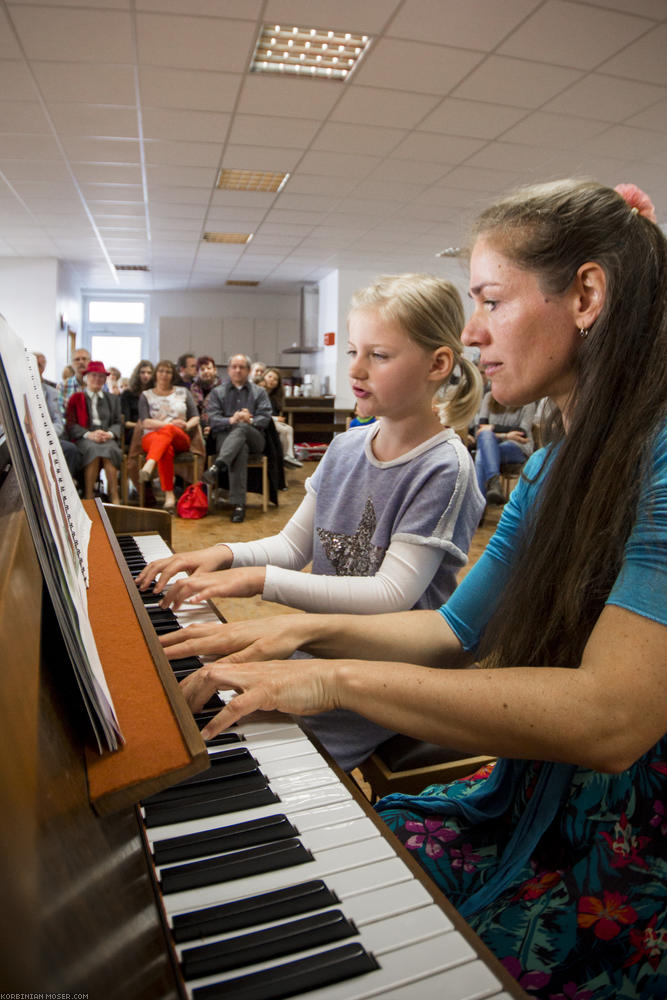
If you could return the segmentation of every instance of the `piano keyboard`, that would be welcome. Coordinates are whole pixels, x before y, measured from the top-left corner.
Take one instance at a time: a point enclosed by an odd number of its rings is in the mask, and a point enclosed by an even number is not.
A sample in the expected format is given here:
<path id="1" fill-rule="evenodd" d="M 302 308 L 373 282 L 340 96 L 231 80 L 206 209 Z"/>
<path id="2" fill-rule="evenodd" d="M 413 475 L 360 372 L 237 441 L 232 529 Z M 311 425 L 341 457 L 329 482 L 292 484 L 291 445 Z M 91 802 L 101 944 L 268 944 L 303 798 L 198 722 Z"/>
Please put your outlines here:
<path id="1" fill-rule="evenodd" d="M 172 787 L 143 802 L 141 809 L 166 917 L 189 996 L 194 1000 L 233 996 L 235 1000 L 265 1000 L 306 994 L 310 1000 L 359 1000 L 378 996 L 393 1000 L 490 998 L 506 1000 L 523 992 L 508 992 L 414 875 L 296 723 L 278 714 L 249 718 L 209 744 L 212 768 L 196 778 Z M 159 535 L 118 539 L 135 576 L 143 562 L 171 554 Z M 186 606 L 158 629 L 217 619 L 209 608 Z M 212 699 L 207 717 L 217 709 Z"/>

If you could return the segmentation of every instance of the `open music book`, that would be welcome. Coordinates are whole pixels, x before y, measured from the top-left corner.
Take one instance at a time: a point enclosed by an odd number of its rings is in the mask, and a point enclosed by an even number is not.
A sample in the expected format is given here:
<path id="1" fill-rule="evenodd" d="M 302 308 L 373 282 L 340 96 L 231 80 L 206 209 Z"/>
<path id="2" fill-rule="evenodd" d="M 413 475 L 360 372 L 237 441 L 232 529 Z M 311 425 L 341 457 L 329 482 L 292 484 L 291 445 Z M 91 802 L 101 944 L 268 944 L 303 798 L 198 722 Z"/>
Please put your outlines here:
<path id="1" fill-rule="evenodd" d="M 67 466 L 47 408 L 35 359 L 0 315 L 0 413 L 32 536 L 44 578 L 63 634 L 99 749 L 116 749 L 122 738 L 87 614 L 88 563 L 87 555 L 90 521 L 84 510 Z"/>

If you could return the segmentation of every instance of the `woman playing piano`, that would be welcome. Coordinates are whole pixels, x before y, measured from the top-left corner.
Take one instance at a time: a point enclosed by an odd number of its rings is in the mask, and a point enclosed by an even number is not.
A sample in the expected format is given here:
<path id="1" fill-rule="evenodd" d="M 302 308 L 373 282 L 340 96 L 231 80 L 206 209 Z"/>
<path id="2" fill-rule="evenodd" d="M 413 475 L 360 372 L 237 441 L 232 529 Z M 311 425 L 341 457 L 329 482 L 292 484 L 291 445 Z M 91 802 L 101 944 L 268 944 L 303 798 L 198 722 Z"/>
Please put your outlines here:
<path id="1" fill-rule="evenodd" d="M 515 408 L 548 395 L 558 408 L 551 443 L 530 458 L 485 553 L 441 610 L 366 617 L 305 615 L 225 626 L 197 640 L 199 650 L 227 656 L 184 681 L 186 698 L 197 710 L 217 687 L 240 691 L 208 727 L 207 737 L 258 707 L 310 714 L 334 707 L 361 709 L 374 722 L 432 742 L 500 756 L 492 773 L 429 788 L 418 797 L 391 795 L 377 805 L 384 819 L 523 986 L 544 1000 L 667 997 L 667 726 L 667 601 L 667 246 L 645 194 L 626 184 L 618 192 L 592 182 L 564 181 L 523 190 L 493 206 L 478 219 L 470 267 L 474 312 L 463 333 L 464 342 L 478 347 L 496 399 Z M 296 647 L 328 659 L 238 665 L 291 654 Z"/>
<path id="2" fill-rule="evenodd" d="M 374 425 L 337 436 L 306 486 L 306 496 L 295 515 L 278 536 L 247 543 L 228 543 L 154 562 L 137 579 L 141 587 L 159 574 L 158 592 L 177 570 L 195 570 L 192 576 L 170 586 L 163 603 L 176 606 L 193 594 L 201 598 L 254 595 L 306 611 L 368 613 L 436 607 L 452 593 L 483 507 L 470 455 L 451 427 L 443 429 L 431 406 L 435 391 L 447 383 L 455 364 L 463 375 L 447 405 L 451 424 L 466 425 L 477 409 L 482 382 L 474 365 L 463 357 L 460 334 L 465 319 L 459 294 L 451 283 L 429 275 L 402 275 L 385 278 L 355 295 L 349 317 L 349 375 L 359 408 L 380 418 Z M 344 769 L 352 769 L 392 733 L 350 713 L 333 713 L 308 722 Z M 300 572 L 312 559 L 312 573 Z"/>

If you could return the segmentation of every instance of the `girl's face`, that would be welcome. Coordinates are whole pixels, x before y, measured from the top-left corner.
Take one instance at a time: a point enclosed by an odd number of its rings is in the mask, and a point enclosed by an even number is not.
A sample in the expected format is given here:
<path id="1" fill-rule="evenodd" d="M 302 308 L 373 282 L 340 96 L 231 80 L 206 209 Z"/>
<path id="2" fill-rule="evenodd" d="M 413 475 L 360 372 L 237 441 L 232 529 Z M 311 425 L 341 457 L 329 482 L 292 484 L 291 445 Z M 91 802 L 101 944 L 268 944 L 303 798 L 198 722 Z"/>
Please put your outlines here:
<path id="1" fill-rule="evenodd" d="M 581 341 L 575 318 L 573 290 L 558 297 L 542 292 L 535 274 L 518 267 L 493 247 L 488 238 L 481 236 L 472 250 L 470 266 L 470 294 L 475 304 L 474 312 L 462 333 L 463 344 L 480 348 L 480 364 L 483 374 L 490 380 L 494 398 L 505 406 L 518 407 L 550 395 L 562 410 L 575 383 L 576 354 Z"/>
<path id="2" fill-rule="evenodd" d="M 153 370 L 152 366 L 143 366 L 139 371 L 139 380 L 142 385 L 147 385 L 151 380 L 153 376 Z"/>
<path id="3" fill-rule="evenodd" d="M 264 381 L 266 388 L 270 390 L 275 389 L 278 385 L 280 380 L 278 373 L 272 370 L 268 370 L 264 376 Z"/>
<path id="4" fill-rule="evenodd" d="M 350 361 L 349 374 L 353 393 L 357 401 L 357 411 L 360 416 L 385 416 L 396 420 L 411 415 L 426 398 L 429 403 L 440 379 L 433 380 L 433 355 L 412 341 L 397 323 L 383 319 L 377 310 L 371 308 L 354 310 L 348 320 L 349 342 L 348 354 Z"/>

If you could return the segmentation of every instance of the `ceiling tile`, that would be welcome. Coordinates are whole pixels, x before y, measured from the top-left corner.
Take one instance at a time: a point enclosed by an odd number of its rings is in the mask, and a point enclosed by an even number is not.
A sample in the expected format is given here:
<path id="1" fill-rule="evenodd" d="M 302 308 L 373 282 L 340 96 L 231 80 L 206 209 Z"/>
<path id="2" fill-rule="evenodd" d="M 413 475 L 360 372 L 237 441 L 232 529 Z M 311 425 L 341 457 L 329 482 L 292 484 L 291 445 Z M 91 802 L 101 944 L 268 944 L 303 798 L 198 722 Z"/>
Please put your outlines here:
<path id="1" fill-rule="evenodd" d="M 316 151 L 312 151 L 305 154 L 299 165 L 299 170 L 305 173 L 325 176 L 330 175 L 348 178 L 360 178 L 366 176 L 380 161 L 379 157 L 374 156 L 341 152 L 335 153 L 327 153 Z"/>
<path id="2" fill-rule="evenodd" d="M 141 100 L 144 105 L 153 108 L 188 109 L 217 112 L 233 110 L 242 76 L 223 72 L 218 73 L 190 70 L 144 67 L 139 72 Z"/>
<path id="3" fill-rule="evenodd" d="M 512 105 L 518 108 L 531 108 L 538 107 L 580 78 L 581 74 L 578 70 L 547 65 L 532 61 L 515 59 L 499 56 L 491 56 L 479 67 L 456 89 L 453 96 L 475 100 Z"/>
<path id="4" fill-rule="evenodd" d="M 210 142 L 171 142 L 159 140 L 151 140 L 145 143 L 145 156 L 147 164 L 161 165 L 196 166 L 218 168 L 221 156 L 222 144 Z"/>
<path id="5" fill-rule="evenodd" d="M 428 94 L 445 95 L 469 73 L 482 59 L 481 53 L 422 43 L 390 39 L 382 39 L 376 43 L 361 64 L 354 77 L 355 86 L 387 87 Z"/>
<path id="6" fill-rule="evenodd" d="M 38 85 L 47 105 L 53 102 L 73 102 L 117 106 L 130 106 L 135 104 L 136 96 L 133 69 L 128 65 L 97 64 L 50 61 L 33 61 L 31 65 Z"/>
<path id="7" fill-rule="evenodd" d="M 526 116 L 520 123 L 509 129 L 502 136 L 503 142 L 513 142 L 544 146 L 547 149 L 556 148 L 567 149 L 579 146 L 588 139 L 607 129 L 608 123 L 588 118 L 554 114 L 541 111 Z"/>
<path id="8" fill-rule="evenodd" d="M 295 25 L 302 24 L 307 26 L 329 28 L 373 35 L 381 30 L 392 15 L 399 4 L 399 0 L 363 0 L 363 4 L 355 0 L 336 0 L 334 5 L 328 0 L 268 0 L 264 16 L 265 22 L 287 23 Z"/>
<path id="9" fill-rule="evenodd" d="M 665 15 L 665 11 L 664 0 L 576 0 L 576 2 L 583 2 L 589 5 L 607 9 L 617 10 L 650 18 L 660 21 L 664 19 Z"/>
<path id="10" fill-rule="evenodd" d="M 69 174 L 63 162 L 44 160 L 10 159 L 0 152 L 0 169 L 4 175 L 20 193 L 25 182 L 31 182 L 53 181 L 55 185 L 61 183 L 71 192 L 73 185 Z"/>
<path id="11" fill-rule="evenodd" d="M 421 131 L 440 132 L 460 136 L 489 139 L 497 138 L 506 129 L 518 122 L 525 114 L 524 109 L 453 98 L 445 98 L 431 113 L 424 118 L 419 127 Z"/>
<path id="12" fill-rule="evenodd" d="M 434 108 L 438 99 L 432 95 L 409 93 L 394 90 L 365 87 L 356 87 L 353 82 L 346 90 L 331 115 L 331 120 L 354 123 L 402 128 L 413 128 Z"/>
<path id="13" fill-rule="evenodd" d="M 641 128 L 652 129 L 663 132 L 667 131 L 667 98 L 638 114 L 627 119 L 625 124 Z"/>
<path id="14" fill-rule="evenodd" d="M 129 138 L 125 139 L 86 138 L 74 136 L 64 136 L 62 140 L 65 151 L 71 161 L 107 163 L 115 162 L 122 163 L 140 163 L 140 149 L 138 140 Z"/>
<path id="15" fill-rule="evenodd" d="M 663 97 L 667 98 L 667 91 L 662 87 L 597 73 L 587 75 L 575 83 L 545 105 L 544 110 L 576 115 L 589 116 L 594 111 L 596 118 L 610 122 L 620 122 L 627 117 L 648 107 Z"/>
<path id="16" fill-rule="evenodd" d="M 351 177 L 315 176 L 309 175 L 303 172 L 303 165 L 301 165 L 299 172 L 291 177 L 279 197 L 281 205 L 283 199 L 288 195 L 316 195 L 328 198 L 338 198 L 343 197 L 351 190 L 355 182 Z"/>
<path id="17" fill-rule="evenodd" d="M 161 166 L 149 164 L 147 168 L 147 175 L 149 184 L 182 186 L 187 187 L 197 187 L 209 190 L 214 182 L 216 171 L 212 168 L 181 166 Z"/>
<path id="18" fill-rule="evenodd" d="M 74 61 L 88 63 L 125 63 L 133 48 L 131 20 L 128 12 L 104 10 L 74 9 L 63 6 L 56 9 L 37 6 L 12 8 L 12 17 L 22 45 L 29 59 L 50 60 L 55 53 L 77 53 Z"/>
<path id="19" fill-rule="evenodd" d="M 605 132 L 590 139 L 586 144 L 586 149 L 594 153 L 616 157 L 643 159 L 655 154 L 663 153 L 667 148 L 667 135 L 663 133 L 657 133 L 647 130 L 616 125 L 608 128 Z"/>
<path id="20" fill-rule="evenodd" d="M 0 103 L 4 100 L 21 101 L 34 101 L 37 96 L 37 92 L 34 83 L 27 65 L 20 61 L 0 59 Z"/>
<path id="21" fill-rule="evenodd" d="M 53 135 L 5 133 L 0 135 L 0 160 L 11 159 L 46 159 L 56 161 L 62 165 L 62 159 L 59 147 Z"/>
<path id="22" fill-rule="evenodd" d="M 139 164 L 132 164 L 116 163 L 112 164 L 102 163 L 73 163 L 72 170 L 79 183 L 117 183 L 138 185 L 142 183 L 141 169 Z"/>
<path id="23" fill-rule="evenodd" d="M 383 181 L 401 181 L 426 185 L 434 183 L 441 178 L 446 169 L 444 164 L 432 162 L 424 162 L 414 159 L 399 159 L 391 158 L 384 161 L 369 174 L 369 180 L 377 179 Z"/>
<path id="24" fill-rule="evenodd" d="M 667 61 L 664 56 L 667 48 L 667 25 L 663 24 L 649 32 L 642 38 L 630 45 L 623 51 L 598 67 L 601 72 L 662 85 L 667 85 Z"/>
<path id="25" fill-rule="evenodd" d="M 285 149 L 269 146 L 265 147 L 257 146 L 241 146 L 227 145 L 222 160 L 222 166 L 231 169 L 242 169 L 272 172 L 291 172 L 300 160 L 300 151 L 293 149 Z"/>
<path id="26" fill-rule="evenodd" d="M 237 109 L 238 114 L 292 117 L 307 119 L 326 117 L 342 94 L 342 89 L 345 85 L 336 81 L 325 81 L 279 77 L 272 74 L 252 74 L 245 77 Z"/>
<path id="27" fill-rule="evenodd" d="M 313 150 L 341 151 L 382 156 L 390 152 L 406 134 L 405 130 L 392 128 L 380 128 L 372 126 L 333 122 L 329 122 L 323 126 L 312 144 Z"/>
<path id="28" fill-rule="evenodd" d="M 143 134 L 145 138 L 197 142 L 221 143 L 225 140 L 231 119 L 231 114 L 204 111 L 164 110 L 153 108 L 144 108 L 142 115 Z"/>
<path id="29" fill-rule="evenodd" d="M 234 20 L 227 18 L 176 16 L 139 13 L 136 18 L 138 51 L 140 63 L 146 66 L 161 66 L 240 73 L 244 71 L 254 48 L 255 38 L 255 25 L 253 21 Z"/>
<path id="30" fill-rule="evenodd" d="M 51 133 L 51 128 L 39 102 L 35 101 L 22 101 L 0 100 L 0 133 L 13 132 L 42 133 Z"/>
<path id="31" fill-rule="evenodd" d="M 302 149 L 308 146 L 320 126 L 318 119 L 307 119 L 260 115 L 239 115 L 234 116 L 234 124 L 229 136 L 229 142 L 238 146 L 249 145 L 268 147 L 277 146 Z"/>
<path id="32" fill-rule="evenodd" d="M 398 159 L 405 158 L 452 164 L 460 163 L 483 146 L 484 141 L 450 135 L 445 136 L 423 131 L 414 131 L 393 151 L 392 158 Z"/>
<path id="33" fill-rule="evenodd" d="M 138 138 L 138 123 L 136 107 L 114 107 L 90 104 L 51 102 L 49 106 L 49 113 L 58 132 L 64 135 Z"/>
<path id="34" fill-rule="evenodd" d="M 563 0 L 549 0 L 529 17 L 498 49 L 499 54 L 541 61 L 588 70 L 614 55 L 643 34 L 651 25 L 645 19 L 611 11 L 602 12 L 584 5 Z"/>
<path id="35" fill-rule="evenodd" d="M 502 4 L 494 0 L 466 0 L 465 5 L 458 0 L 406 0 L 388 27 L 387 35 L 484 51 L 490 51 L 531 12 L 539 5 L 540 0 L 503 0 Z"/>
<path id="36" fill-rule="evenodd" d="M 149 12 L 165 14 L 182 14 L 220 17 L 221 5 L 220 0 L 136 0 L 136 9 L 141 12 Z M 253 19 L 259 15 L 262 5 L 262 0 L 224 0 L 224 14 L 226 18 Z"/>

